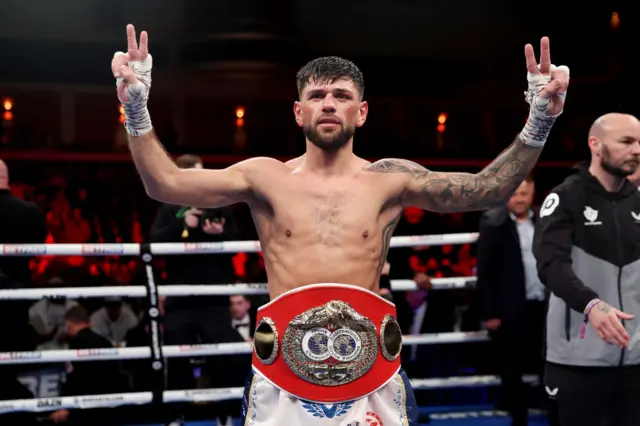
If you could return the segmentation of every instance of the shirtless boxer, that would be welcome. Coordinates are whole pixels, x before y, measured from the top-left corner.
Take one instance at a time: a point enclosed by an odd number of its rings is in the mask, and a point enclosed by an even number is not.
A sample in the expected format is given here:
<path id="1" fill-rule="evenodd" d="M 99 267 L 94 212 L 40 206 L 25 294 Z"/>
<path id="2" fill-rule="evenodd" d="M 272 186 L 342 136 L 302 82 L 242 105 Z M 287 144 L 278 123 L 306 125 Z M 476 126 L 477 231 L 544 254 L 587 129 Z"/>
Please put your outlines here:
<path id="1" fill-rule="evenodd" d="M 388 158 L 371 163 L 353 154 L 353 137 L 356 129 L 365 123 L 369 106 L 363 99 L 363 76 L 355 65 L 341 58 L 319 58 L 304 66 L 297 75 L 299 98 L 294 104 L 294 117 L 306 136 L 306 155 L 285 163 L 269 158 L 253 158 L 220 170 L 178 169 L 154 134 L 147 106 L 151 82 L 152 59 L 148 52 L 148 34 L 142 31 L 139 45 L 132 25 L 127 26 L 128 53 L 117 52 L 112 63 L 119 99 L 124 105 L 130 150 L 149 197 L 164 203 L 212 208 L 243 202 L 249 204 L 259 237 L 269 279 L 271 302 L 260 309 L 254 342 L 253 372 L 245 393 L 243 413 L 246 425 L 354 425 L 377 424 L 387 426 L 417 424 L 417 409 L 409 383 L 399 365 L 400 339 L 393 305 L 377 295 L 380 272 L 384 264 L 391 236 L 405 206 L 415 206 L 436 212 L 456 212 L 485 209 L 505 202 L 535 164 L 556 117 L 561 114 L 569 80 L 568 68 L 551 66 L 548 38 L 541 39 L 541 64 L 537 65 L 532 45 L 525 46 L 529 85 L 525 100 L 532 106 L 525 128 L 493 162 L 477 174 L 432 172 L 413 162 Z"/>

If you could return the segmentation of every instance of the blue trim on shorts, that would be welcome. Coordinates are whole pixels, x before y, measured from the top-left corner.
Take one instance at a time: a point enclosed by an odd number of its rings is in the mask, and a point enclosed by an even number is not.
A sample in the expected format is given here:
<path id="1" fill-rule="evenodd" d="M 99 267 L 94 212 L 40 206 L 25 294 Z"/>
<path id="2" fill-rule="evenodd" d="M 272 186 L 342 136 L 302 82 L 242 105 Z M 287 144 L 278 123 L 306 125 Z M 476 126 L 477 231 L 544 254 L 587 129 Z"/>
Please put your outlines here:
<path id="1" fill-rule="evenodd" d="M 418 426 L 419 410 L 413 390 L 409 379 L 404 369 L 401 369 L 399 373 L 405 387 L 406 397 L 406 409 L 408 424 L 411 425 Z"/>
<path id="2" fill-rule="evenodd" d="M 251 389 L 251 387 L 255 373 L 252 368 L 248 375 L 245 385 L 241 407 L 241 411 L 240 415 L 241 425 L 244 425 L 245 423 L 246 416 L 248 412 L 249 396 Z"/>

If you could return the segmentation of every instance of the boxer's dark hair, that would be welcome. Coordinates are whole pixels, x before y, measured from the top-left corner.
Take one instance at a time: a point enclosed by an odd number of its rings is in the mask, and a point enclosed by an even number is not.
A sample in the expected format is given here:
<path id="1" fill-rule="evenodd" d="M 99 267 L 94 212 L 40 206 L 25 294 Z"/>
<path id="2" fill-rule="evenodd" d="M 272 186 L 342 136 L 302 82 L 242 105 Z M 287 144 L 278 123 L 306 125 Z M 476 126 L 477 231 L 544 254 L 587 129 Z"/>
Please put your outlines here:
<path id="1" fill-rule="evenodd" d="M 298 93 L 301 94 L 303 89 L 310 83 L 332 83 L 338 79 L 345 78 L 352 80 L 359 92 L 361 100 L 363 98 L 365 86 L 362 72 L 353 62 L 339 57 L 332 56 L 328 57 L 322 57 L 312 60 L 299 70 L 296 76 Z"/>
<path id="2" fill-rule="evenodd" d="M 197 163 L 204 164 L 201 158 L 195 155 L 187 154 L 182 155 L 176 159 L 176 165 L 180 168 L 185 169 L 194 168 Z"/>
<path id="3" fill-rule="evenodd" d="M 74 306 L 67 311 L 65 317 L 66 320 L 74 324 L 87 323 L 91 320 L 87 310 L 81 306 Z"/>

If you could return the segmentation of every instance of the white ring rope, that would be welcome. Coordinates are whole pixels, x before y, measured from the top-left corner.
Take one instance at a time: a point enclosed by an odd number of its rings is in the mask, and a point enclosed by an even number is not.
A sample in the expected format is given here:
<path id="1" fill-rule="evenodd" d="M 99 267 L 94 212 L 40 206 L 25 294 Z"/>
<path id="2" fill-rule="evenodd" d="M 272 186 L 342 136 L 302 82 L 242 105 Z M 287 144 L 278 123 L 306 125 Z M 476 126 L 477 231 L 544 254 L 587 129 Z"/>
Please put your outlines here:
<path id="1" fill-rule="evenodd" d="M 141 298 L 147 296 L 147 288 L 143 286 L 106 286 L 102 287 L 71 287 L 49 288 L 11 289 L 0 289 L 0 300 L 39 300 L 43 298 L 61 298 L 78 299 L 107 297 L 111 296 Z M 217 296 L 243 294 L 248 295 L 268 295 L 268 283 L 253 283 L 251 284 L 227 284 L 213 285 L 209 284 L 177 285 L 160 285 L 156 288 L 161 296 Z M 452 289 L 469 287 L 475 283 L 477 277 L 467 277 L 439 278 L 431 279 L 433 289 Z M 391 290 L 396 291 L 409 291 L 418 289 L 417 284 L 412 280 L 391 280 Z"/>
<path id="2" fill-rule="evenodd" d="M 11 364 L 23 364 L 46 363 L 73 361 L 124 360 L 129 359 L 147 359 L 151 357 L 150 347 L 104 348 L 69 350 L 48 350 L 28 352 L 0 352 L 0 365 Z M 181 345 L 163 346 L 162 350 L 165 357 L 190 357 L 245 354 L 252 353 L 252 343 L 240 342 L 228 343 L 192 345 Z M 403 336 L 403 346 L 409 346 L 428 344 L 449 344 L 473 342 L 482 342 L 490 340 L 485 331 L 478 332 L 459 332 L 413 335 Z"/>
<path id="3" fill-rule="evenodd" d="M 127 405 L 143 405 L 152 403 L 152 392 L 138 392 L 134 393 L 110 394 L 29 399 L 0 401 L 0 414 L 19 411 L 38 412 L 52 411 L 59 409 L 83 409 L 103 407 L 115 407 Z M 164 403 L 189 402 L 208 402 L 243 399 L 244 387 L 229 388 L 183 390 L 163 391 L 163 399 Z M 500 378 L 496 376 L 463 376 L 459 377 L 424 379 L 414 379 L 410 380 L 413 390 L 436 389 L 448 389 L 462 387 L 479 387 L 496 386 L 500 384 Z M 537 384 L 539 379 L 535 376 L 523 376 L 523 382 L 530 384 Z"/>
<path id="4" fill-rule="evenodd" d="M 119 244 L 0 244 L 0 256 L 36 256 L 40 255 L 81 256 L 110 256 L 114 255 L 129 256 L 135 256 L 140 254 L 140 244 L 131 243 Z M 150 243 L 151 254 L 164 255 L 219 253 L 260 252 L 260 246 L 259 241 L 226 241 L 222 242 L 184 243 Z M 463 244 L 476 242 L 478 233 L 458 233 L 456 234 L 426 235 L 420 236 L 400 236 L 391 238 L 390 247 L 437 246 L 453 244 Z"/>

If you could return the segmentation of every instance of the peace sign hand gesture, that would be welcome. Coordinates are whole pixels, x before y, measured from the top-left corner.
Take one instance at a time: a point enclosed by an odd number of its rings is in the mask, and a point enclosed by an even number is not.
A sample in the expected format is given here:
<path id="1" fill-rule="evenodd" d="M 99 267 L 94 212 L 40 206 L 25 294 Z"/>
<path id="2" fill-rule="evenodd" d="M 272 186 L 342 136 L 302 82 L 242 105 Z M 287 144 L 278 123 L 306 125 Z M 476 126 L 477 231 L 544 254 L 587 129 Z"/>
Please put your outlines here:
<path id="1" fill-rule="evenodd" d="M 525 45 L 525 52 L 526 64 L 528 73 L 527 77 L 529 84 L 528 91 L 525 93 L 527 102 L 534 108 L 548 117 L 556 117 L 562 113 L 565 101 L 567 89 L 569 84 L 569 68 L 565 66 L 561 66 L 557 67 L 551 64 L 550 54 L 549 37 L 542 37 L 540 44 L 540 65 L 537 64 L 534 50 L 531 44 Z"/>
<path id="2" fill-rule="evenodd" d="M 140 136 L 152 130 L 151 120 L 147 108 L 147 103 L 150 91 L 151 83 L 152 57 L 148 51 L 148 34 L 144 30 L 140 36 L 140 44 L 138 44 L 134 25 L 128 24 L 127 29 L 128 53 L 116 52 L 112 60 L 112 72 L 116 80 L 118 97 L 124 108 L 126 117 L 125 128 L 132 136 Z"/>
<path id="3" fill-rule="evenodd" d="M 526 124 L 519 137 L 524 144 L 534 148 L 542 148 L 556 119 L 563 111 L 569 80 L 569 68 L 565 66 L 556 67 L 551 63 L 548 37 L 542 37 L 540 45 L 540 65 L 537 64 L 533 48 L 529 43 L 525 47 L 525 53 L 527 68 L 528 89 L 525 93 L 525 99 L 530 105 L 530 113 Z"/>

